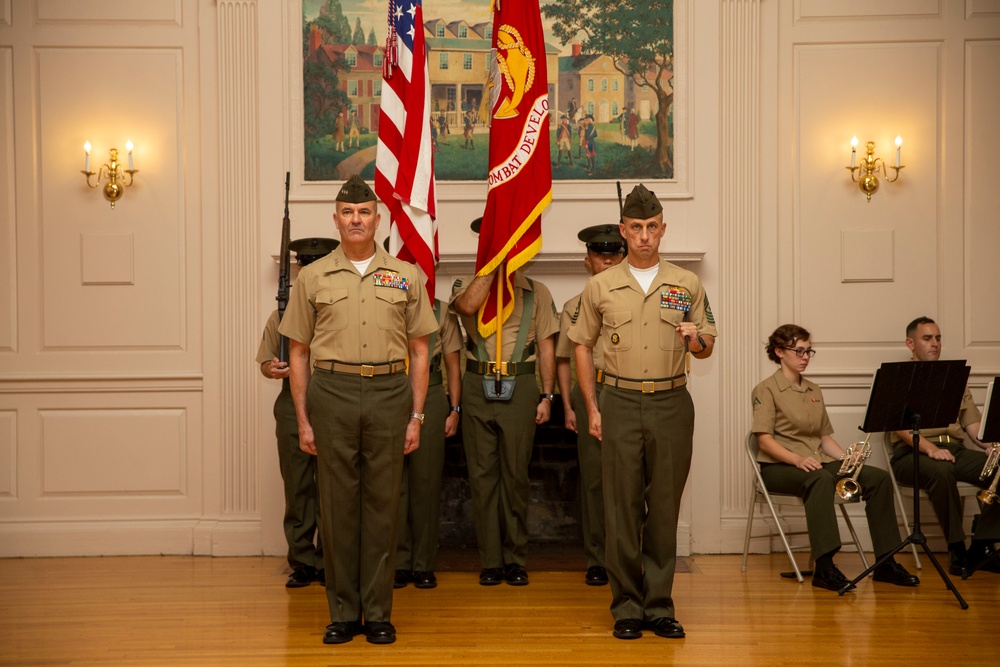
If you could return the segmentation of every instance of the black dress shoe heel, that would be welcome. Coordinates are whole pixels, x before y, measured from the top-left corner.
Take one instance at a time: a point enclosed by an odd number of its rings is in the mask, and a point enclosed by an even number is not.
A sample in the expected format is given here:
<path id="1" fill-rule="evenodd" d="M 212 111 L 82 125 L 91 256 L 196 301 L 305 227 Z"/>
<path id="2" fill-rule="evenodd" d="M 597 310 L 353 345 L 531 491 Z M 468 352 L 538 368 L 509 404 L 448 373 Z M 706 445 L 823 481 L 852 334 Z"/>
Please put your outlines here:
<path id="1" fill-rule="evenodd" d="M 480 574 L 480 585 L 487 586 L 494 586 L 499 584 L 504 581 L 504 572 L 502 568 L 484 568 Z"/>
<path id="2" fill-rule="evenodd" d="M 642 624 L 640 619 L 632 618 L 616 621 L 613 632 L 615 638 L 627 640 L 634 639 L 642 638 Z"/>
<path id="3" fill-rule="evenodd" d="M 363 628 L 361 622 L 336 622 L 332 623 L 326 627 L 323 639 L 323 643 L 328 644 L 339 644 L 349 642 L 357 635 L 363 633 Z"/>
<path id="4" fill-rule="evenodd" d="M 396 638 L 396 634 L 394 626 L 389 621 L 383 621 L 379 622 L 370 622 L 365 624 L 364 631 L 368 642 L 374 644 L 390 644 L 395 642 Z"/>
<path id="5" fill-rule="evenodd" d="M 667 617 L 662 617 L 649 622 L 647 625 L 657 636 L 665 638 L 684 638 L 685 634 L 684 630 L 680 623 L 675 619 Z"/>
<path id="6" fill-rule="evenodd" d="M 605 568 L 601 566 L 592 566 L 588 568 L 585 578 L 585 584 L 592 586 L 600 586 L 608 584 L 608 576 Z"/>
<path id="7" fill-rule="evenodd" d="M 885 563 L 874 570 L 873 577 L 873 581 L 888 583 L 899 586 L 911 587 L 919 585 L 919 580 L 917 576 L 910 574 L 900 563 L 893 561 Z"/>
<path id="8" fill-rule="evenodd" d="M 524 586 L 528 584 L 528 575 L 525 568 L 523 566 L 516 564 L 506 564 L 504 570 L 504 579 L 507 584 L 514 586 Z"/>
<path id="9" fill-rule="evenodd" d="M 299 588 L 308 586 L 312 582 L 317 580 L 317 570 L 310 566 L 301 566 L 295 568 L 289 576 L 285 584 L 286 588 Z"/>
<path id="10" fill-rule="evenodd" d="M 413 580 L 412 573 L 407 570 L 395 570 L 393 588 L 395 589 L 399 589 L 404 587 Z"/>
<path id="11" fill-rule="evenodd" d="M 431 589 L 437 587 L 437 581 L 434 572 L 430 571 L 414 571 L 412 575 L 412 579 L 415 587 L 421 589 Z"/>

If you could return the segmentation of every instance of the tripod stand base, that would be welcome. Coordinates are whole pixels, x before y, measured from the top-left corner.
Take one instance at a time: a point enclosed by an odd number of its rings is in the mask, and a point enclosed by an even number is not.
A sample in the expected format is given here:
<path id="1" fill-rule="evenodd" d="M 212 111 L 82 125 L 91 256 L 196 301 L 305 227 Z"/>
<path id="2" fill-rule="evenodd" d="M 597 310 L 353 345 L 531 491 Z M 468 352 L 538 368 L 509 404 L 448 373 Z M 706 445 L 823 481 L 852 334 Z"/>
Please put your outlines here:
<path id="1" fill-rule="evenodd" d="M 912 533 L 891 551 L 879 558 L 876 562 L 850 582 L 837 591 L 842 596 L 847 592 L 856 587 L 857 583 L 877 568 L 890 560 L 900 551 L 910 545 L 917 545 L 922 548 L 928 559 L 932 563 L 948 589 L 953 593 L 963 610 L 968 609 L 969 605 L 962 597 L 928 546 L 924 535 L 918 532 Z"/>

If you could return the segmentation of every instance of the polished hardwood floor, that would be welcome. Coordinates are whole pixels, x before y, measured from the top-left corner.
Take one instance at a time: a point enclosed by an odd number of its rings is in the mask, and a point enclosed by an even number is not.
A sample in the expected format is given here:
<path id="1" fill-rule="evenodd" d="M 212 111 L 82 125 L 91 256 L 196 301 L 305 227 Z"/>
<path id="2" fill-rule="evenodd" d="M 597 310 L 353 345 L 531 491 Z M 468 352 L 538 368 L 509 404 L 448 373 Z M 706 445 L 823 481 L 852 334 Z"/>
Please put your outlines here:
<path id="1" fill-rule="evenodd" d="M 396 591 L 393 616 L 399 640 L 391 646 L 372 646 L 361 637 L 337 647 L 322 645 L 323 628 L 329 621 L 324 590 L 318 585 L 292 590 L 283 588 L 288 566 L 280 558 L 134 557 L 0 559 L 0 665 L 137 665 L 550 665 L 940 665 L 996 662 L 1000 574 L 979 573 L 955 584 L 970 606 L 964 611 L 927 563 L 918 588 L 906 589 L 866 580 L 844 597 L 778 576 L 789 567 L 784 554 L 751 556 L 747 573 L 741 573 L 739 555 L 695 556 L 684 559 L 674 589 L 679 618 L 688 633 L 685 640 L 665 640 L 648 633 L 639 640 L 623 641 L 612 638 L 608 587 L 585 587 L 581 571 L 547 571 L 560 568 L 558 557 L 530 568 L 529 587 L 480 587 L 475 573 L 455 562 L 439 571 L 439 586 L 432 590 L 403 589 Z M 854 554 L 841 554 L 838 563 L 849 577 L 861 570 Z M 912 556 L 899 559 L 912 570 Z"/>

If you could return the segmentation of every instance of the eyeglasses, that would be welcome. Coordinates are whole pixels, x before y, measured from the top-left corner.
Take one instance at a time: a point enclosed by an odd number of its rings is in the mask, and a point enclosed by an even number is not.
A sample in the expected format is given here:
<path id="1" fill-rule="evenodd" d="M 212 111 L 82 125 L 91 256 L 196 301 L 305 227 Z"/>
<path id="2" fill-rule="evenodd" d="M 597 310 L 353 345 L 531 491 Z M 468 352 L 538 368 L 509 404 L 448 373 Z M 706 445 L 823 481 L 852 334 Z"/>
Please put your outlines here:
<path id="1" fill-rule="evenodd" d="M 817 352 L 815 349 L 809 348 L 786 347 L 783 349 L 793 352 L 797 357 L 802 358 L 807 357 L 811 359 L 815 356 Z"/>

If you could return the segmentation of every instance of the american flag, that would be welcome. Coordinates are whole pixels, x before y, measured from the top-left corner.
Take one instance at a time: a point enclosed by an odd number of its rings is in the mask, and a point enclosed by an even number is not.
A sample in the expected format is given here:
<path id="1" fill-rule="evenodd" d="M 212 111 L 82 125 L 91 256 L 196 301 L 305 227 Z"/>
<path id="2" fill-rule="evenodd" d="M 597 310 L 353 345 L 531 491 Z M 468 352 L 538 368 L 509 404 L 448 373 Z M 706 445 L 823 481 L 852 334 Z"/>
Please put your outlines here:
<path id="1" fill-rule="evenodd" d="M 389 0 L 388 35 L 383 66 L 383 80 L 376 160 L 375 192 L 390 211 L 390 252 L 400 258 L 415 263 L 422 273 L 429 297 L 434 300 L 435 267 L 439 257 L 436 216 L 435 188 L 430 121 L 430 86 L 427 74 L 427 58 L 421 0 Z"/>

